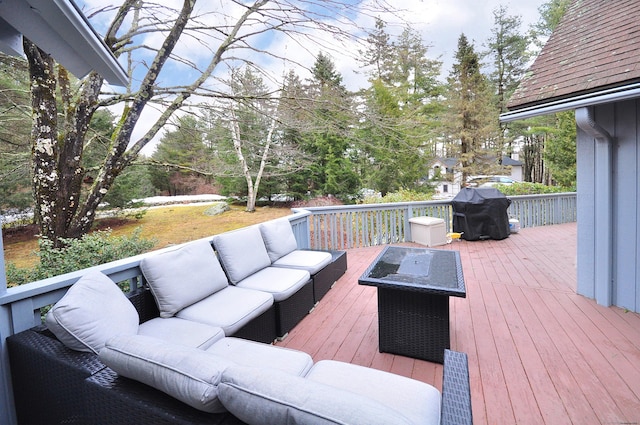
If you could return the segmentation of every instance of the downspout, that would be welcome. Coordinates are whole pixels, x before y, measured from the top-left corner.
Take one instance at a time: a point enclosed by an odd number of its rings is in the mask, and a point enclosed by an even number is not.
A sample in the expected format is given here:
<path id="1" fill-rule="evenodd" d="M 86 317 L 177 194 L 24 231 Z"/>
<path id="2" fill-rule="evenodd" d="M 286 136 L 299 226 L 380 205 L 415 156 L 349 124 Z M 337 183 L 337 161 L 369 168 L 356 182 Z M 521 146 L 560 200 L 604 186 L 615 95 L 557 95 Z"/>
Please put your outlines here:
<path id="1" fill-rule="evenodd" d="M 613 271 L 614 267 L 613 258 L 613 237 L 614 233 L 613 220 L 613 146 L 614 140 L 612 136 L 593 119 L 593 107 L 582 107 L 575 110 L 576 125 L 595 140 L 595 157 L 597 161 L 595 168 L 594 187 L 594 244 L 595 296 L 597 303 L 608 307 L 612 304 L 613 286 Z"/>

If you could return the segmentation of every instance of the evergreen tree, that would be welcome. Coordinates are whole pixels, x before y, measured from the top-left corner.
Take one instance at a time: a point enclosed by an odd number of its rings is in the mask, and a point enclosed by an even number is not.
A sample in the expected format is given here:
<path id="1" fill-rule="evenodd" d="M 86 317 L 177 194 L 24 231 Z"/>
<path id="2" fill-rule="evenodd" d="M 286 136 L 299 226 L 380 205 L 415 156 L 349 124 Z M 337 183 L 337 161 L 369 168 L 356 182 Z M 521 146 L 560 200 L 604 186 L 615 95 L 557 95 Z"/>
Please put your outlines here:
<path id="1" fill-rule="evenodd" d="M 354 195 L 360 186 L 359 178 L 349 155 L 352 144 L 351 133 L 351 126 L 353 119 L 350 95 L 342 83 L 342 77 L 336 69 L 332 59 L 320 51 L 312 68 L 312 76 L 306 88 L 310 102 L 309 106 L 310 119 L 301 144 L 302 151 L 314 160 L 306 170 L 297 175 L 298 187 L 306 183 L 306 194 L 313 196 L 334 195 L 344 197 Z"/>
<path id="2" fill-rule="evenodd" d="M 375 32 L 369 35 L 369 53 L 362 52 L 364 68 L 372 64 L 371 58 L 378 58 L 374 72 L 369 73 L 371 86 L 363 92 L 364 103 L 363 110 L 365 115 L 360 129 L 361 153 L 365 156 L 361 159 L 362 169 L 367 186 L 385 194 L 402 188 L 419 189 L 423 178 L 427 175 L 429 158 L 434 150 L 432 145 L 441 107 L 438 98 L 442 93 L 442 86 L 437 80 L 441 63 L 428 58 L 428 49 L 418 34 L 407 27 L 393 43 L 385 32 L 383 21 L 377 20 Z"/>
<path id="3" fill-rule="evenodd" d="M 392 47 L 390 37 L 386 32 L 385 27 L 385 23 L 382 19 L 378 17 L 375 22 L 375 29 L 368 36 L 366 40 L 368 47 L 366 50 L 360 50 L 359 53 L 361 58 L 362 66 L 360 67 L 367 69 L 367 73 L 371 80 L 378 80 L 390 83 L 390 73 L 392 66 Z"/>
<path id="4" fill-rule="evenodd" d="M 29 75 L 25 62 L 16 58 L 0 54 L 0 189 L 0 210 L 25 210 L 33 206 L 33 198 L 31 193 L 30 164 L 30 150 L 29 137 L 31 129 L 31 115 L 29 97 Z"/>
<path id="5" fill-rule="evenodd" d="M 315 160 L 313 156 L 304 150 L 305 134 L 313 131 L 312 124 L 312 101 L 308 98 L 307 89 L 301 79 L 294 71 L 290 71 L 285 77 L 278 109 L 278 116 L 280 120 L 280 135 L 281 151 L 279 155 L 278 167 L 280 171 L 283 192 L 297 200 L 305 198 L 311 186 L 309 169 Z"/>
<path id="6" fill-rule="evenodd" d="M 533 25 L 531 29 L 531 37 L 536 45 L 541 48 L 548 39 L 552 32 L 558 25 L 572 2 L 572 0 L 551 0 L 541 5 L 538 9 L 540 16 L 538 22 Z"/>
<path id="7" fill-rule="evenodd" d="M 448 115 L 447 123 L 450 142 L 462 165 L 462 178 L 464 182 L 469 174 L 490 174 L 497 164 L 496 157 L 498 153 L 494 148 L 497 132 L 497 112 L 493 106 L 492 98 L 486 78 L 481 72 L 481 63 L 473 45 L 469 43 L 465 35 L 460 35 L 453 68 L 448 79 L 449 86 L 448 99 Z"/>
<path id="8" fill-rule="evenodd" d="M 526 131 L 522 132 L 524 141 L 521 160 L 524 164 L 523 170 L 525 180 L 549 184 L 556 182 L 566 187 L 573 187 L 576 183 L 576 131 L 575 116 L 571 111 L 557 114 L 533 118 L 518 124 L 527 127 Z M 540 19 L 532 28 L 531 33 L 536 44 L 540 47 L 560 22 L 571 2 L 567 0 L 551 0 L 539 7 Z"/>
<path id="9" fill-rule="evenodd" d="M 209 157 L 207 148 L 204 142 L 204 131 L 199 120 L 191 115 L 185 115 L 175 120 L 174 129 L 164 134 L 151 158 L 154 167 L 151 172 L 153 184 L 157 189 L 170 195 L 180 195 L 191 194 L 200 182 L 198 176 L 210 174 L 211 171 L 207 161 Z"/>
<path id="10" fill-rule="evenodd" d="M 493 87 L 495 98 L 495 105 L 500 114 L 507 111 L 506 105 L 508 100 L 515 90 L 519 82 L 524 75 L 531 55 L 528 49 L 530 38 L 526 35 L 520 33 L 521 17 L 508 15 L 508 7 L 501 5 L 493 11 L 494 19 L 494 25 L 491 38 L 489 38 L 487 55 L 491 59 L 492 71 L 489 76 L 490 81 Z M 500 129 L 497 150 L 501 150 L 500 158 L 503 154 L 510 156 L 513 150 L 513 140 L 522 136 L 523 127 L 517 124 L 502 123 Z"/>
<path id="11" fill-rule="evenodd" d="M 573 111 L 567 111 L 555 114 L 556 124 L 556 130 L 551 136 L 545 151 L 545 157 L 548 161 L 548 165 L 551 176 L 559 185 L 566 187 L 575 187 L 577 179 L 576 150 L 576 138 L 577 140 L 575 116 Z"/>

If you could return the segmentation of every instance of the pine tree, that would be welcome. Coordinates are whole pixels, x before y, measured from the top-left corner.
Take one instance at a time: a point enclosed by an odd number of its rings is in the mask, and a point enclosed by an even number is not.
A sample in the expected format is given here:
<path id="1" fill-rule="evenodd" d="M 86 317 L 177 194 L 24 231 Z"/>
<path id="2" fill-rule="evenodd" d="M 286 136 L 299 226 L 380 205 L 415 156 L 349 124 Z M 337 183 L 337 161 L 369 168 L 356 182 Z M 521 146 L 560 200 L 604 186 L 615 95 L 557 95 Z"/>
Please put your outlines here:
<path id="1" fill-rule="evenodd" d="M 464 182 L 469 174 L 487 174 L 491 172 L 491 167 L 497 165 L 496 151 L 492 148 L 495 143 L 496 138 L 498 118 L 493 104 L 486 77 L 481 72 L 481 63 L 473 45 L 469 43 L 465 35 L 461 34 L 458 41 L 458 48 L 455 55 L 455 63 L 448 79 L 449 86 L 448 101 L 449 108 L 448 131 L 450 142 L 462 165 L 462 178 Z"/>
<path id="2" fill-rule="evenodd" d="M 308 108 L 310 120 L 304 134 L 302 148 L 306 155 L 310 156 L 313 161 L 305 172 L 298 173 L 297 180 L 306 183 L 307 189 L 307 194 L 314 196 L 323 195 L 350 196 L 354 194 L 360 186 L 360 182 L 354 166 L 348 155 L 352 145 L 350 125 L 353 121 L 350 95 L 343 84 L 341 75 L 337 71 L 331 58 L 320 51 L 312 68 L 312 77 L 309 81 L 307 87 L 309 102 Z"/>
<path id="3" fill-rule="evenodd" d="M 500 114 L 507 111 L 506 103 L 517 87 L 527 68 L 531 55 L 528 49 L 530 42 L 530 37 L 520 32 L 521 20 L 520 16 L 509 16 L 507 6 L 501 5 L 493 11 L 494 19 L 494 25 L 492 29 L 492 35 L 488 42 L 488 50 L 485 54 L 490 58 L 492 69 L 488 79 L 492 85 L 495 98 L 495 106 Z M 499 137 L 497 143 L 496 150 L 500 151 L 500 158 L 504 154 L 510 157 L 513 151 L 513 140 L 519 138 L 525 130 L 520 124 L 501 123 Z"/>
<path id="4" fill-rule="evenodd" d="M 362 168 L 368 186 L 384 194 L 404 188 L 417 190 L 425 188 L 420 184 L 428 172 L 427 165 L 433 150 L 434 130 L 439 119 L 440 105 L 438 98 L 442 93 L 442 85 L 437 81 L 441 63 L 428 58 L 428 48 L 417 33 L 407 27 L 393 43 L 384 31 L 384 22 L 377 20 L 375 30 L 369 37 L 369 50 L 362 53 L 364 68 L 372 64 L 371 58 L 378 58 L 376 72 L 369 72 L 370 87 L 361 94 L 364 99 L 362 124 L 360 129 L 361 153 L 367 156 L 362 159 Z"/>

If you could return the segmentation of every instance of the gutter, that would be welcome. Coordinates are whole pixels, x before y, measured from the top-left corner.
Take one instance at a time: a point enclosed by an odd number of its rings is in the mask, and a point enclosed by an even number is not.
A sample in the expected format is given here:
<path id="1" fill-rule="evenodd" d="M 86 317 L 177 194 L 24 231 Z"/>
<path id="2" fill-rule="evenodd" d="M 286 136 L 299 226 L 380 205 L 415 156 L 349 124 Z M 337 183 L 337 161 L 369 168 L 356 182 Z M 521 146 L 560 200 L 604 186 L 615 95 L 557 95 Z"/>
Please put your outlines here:
<path id="1" fill-rule="evenodd" d="M 499 118 L 500 122 L 509 122 L 519 120 L 570 110 L 574 110 L 585 107 L 596 105 L 621 101 L 640 97 L 640 82 L 628 85 L 573 97 L 569 99 L 559 100 L 549 102 L 539 105 L 515 110 L 501 114 Z"/>
<path id="2" fill-rule="evenodd" d="M 112 85 L 125 87 L 128 83 L 127 73 L 72 0 L 0 0 L 0 48 L 8 53 L 23 57 L 22 40 L 23 35 L 53 57 L 73 74 L 79 78 L 83 78 L 93 69 Z"/>

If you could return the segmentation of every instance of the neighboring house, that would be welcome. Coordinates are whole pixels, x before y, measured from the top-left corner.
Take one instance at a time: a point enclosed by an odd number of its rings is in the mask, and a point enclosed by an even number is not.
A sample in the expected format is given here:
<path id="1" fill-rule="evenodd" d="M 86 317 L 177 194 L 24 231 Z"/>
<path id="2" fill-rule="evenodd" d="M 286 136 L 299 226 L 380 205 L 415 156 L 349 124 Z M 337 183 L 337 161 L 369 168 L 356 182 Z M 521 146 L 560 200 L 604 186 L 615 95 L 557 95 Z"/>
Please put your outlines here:
<path id="1" fill-rule="evenodd" d="M 428 178 L 434 186 L 436 193 L 436 198 L 450 198 L 456 195 L 464 185 L 462 181 L 461 162 L 456 158 L 436 158 L 431 164 Z M 522 164 L 519 160 L 511 158 L 507 156 L 503 156 L 499 165 L 496 157 L 494 157 L 489 160 L 495 167 L 500 167 L 501 171 L 497 174 L 508 176 L 518 181 L 522 181 Z"/>
<path id="2" fill-rule="evenodd" d="M 94 69 L 112 85 L 125 86 L 128 79 L 126 73 L 74 3 L 69 0 L 0 0 L 0 51 L 9 54 L 23 56 L 22 40 L 23 35 L 53 57 L 79 79 Z M 17 422 L 12 399 L 11 385 L 6 367 L 0 367 L 0 424 L 11 424 Z M 0 294 L 6 292 L 6 281 L 2 237 L 0 233 Z M 9 364 L 3 338 L 3 344 L 0 348 L 0 363 L 5 366 Z"/>
<path id="3" fill-rule="evenodd" d="M 429 172 L 429 179 L 435 187 L 437 197 L 445 198 L 454 196 L 460 191 L 461 179 L 460 166 L 459 161 L 455 158 L 436 158 L 431 164 Z"/>
<path id="4" fill-rule="evenodd" d="M 503 156 L 501 162 L 503 168 L 509 171 L 508 173 L 506 172 L 502 173 L 503 175 L 507 175 L 515 180 L 519 181 L 523 181 L 523 172 L 522 170 L 523 166 L 522 162 L 517 159 L 518 158 L 514 158 L 507 156 Z"/>
<path id="5" fill-rule="evenodd" d="M 640 313 L 640 192 L 640 60 L 638 55 L 640 43 L 640 9 L 637 0 L 617 0 L 613 2 L 598 0 L 574 0 L 567 13 L 546 44 L 508 104 L 510 112 L 500 115 L 504 122 L 567 110 L 575 110 L 578 129 L 577 138 L 578 207 L 577 292 L 607 306 L 612 304 Z"/>

